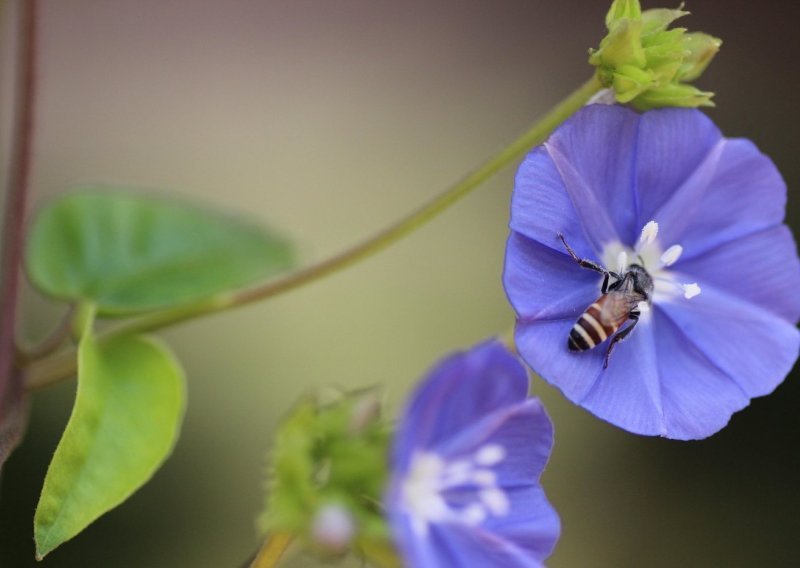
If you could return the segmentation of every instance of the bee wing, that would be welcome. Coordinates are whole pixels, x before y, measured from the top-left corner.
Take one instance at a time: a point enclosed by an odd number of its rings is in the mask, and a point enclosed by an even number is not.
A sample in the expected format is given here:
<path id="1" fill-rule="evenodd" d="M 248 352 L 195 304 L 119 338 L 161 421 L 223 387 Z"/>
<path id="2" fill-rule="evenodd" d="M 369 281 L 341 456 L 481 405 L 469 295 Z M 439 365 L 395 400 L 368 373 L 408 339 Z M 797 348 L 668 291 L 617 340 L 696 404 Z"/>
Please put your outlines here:
<path id="1" fill-rule="evenodd" d="M 599 306 L 599 321 L 603 326 L 608 328 L 617 329 L 628 319 L 630 311 L 634 308 L 634 304 L 627 293 L 612 291 L 603 296 L 596 302 Z"/>

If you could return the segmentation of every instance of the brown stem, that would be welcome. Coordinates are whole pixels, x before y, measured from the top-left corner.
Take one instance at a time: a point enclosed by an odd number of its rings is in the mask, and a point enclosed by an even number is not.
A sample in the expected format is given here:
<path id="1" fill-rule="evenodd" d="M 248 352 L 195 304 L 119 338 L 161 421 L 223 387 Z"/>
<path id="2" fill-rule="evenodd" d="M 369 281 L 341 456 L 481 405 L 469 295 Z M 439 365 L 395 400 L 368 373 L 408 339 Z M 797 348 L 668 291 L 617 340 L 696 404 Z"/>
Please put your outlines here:
<path id="1" fill-rule="evenodd" d="M 267 537 L 262 547 L 259 551 L 256 557 L 250 565 L 250 568 L 272 568 L 276 567 L 287 550 L 293 539 L 292 534 L 278 532 Z"/>
<path id="2" fill-rule="evenodd" d="M 15 350 L 15 335 L 20 268 L 22 256 L 25 222 L 26 200 L 30 176 L 33 138 L 36 65 L 36 30 L 37 0 L 21 0 L 18 6 L 19 28 L 17 78 L 17 88 L 15 98 L 15 120 L 5 204 L 5 216 L 2 232 L 2 253 L 0 257 L 0 408 L 4 408 L 12 380 L 22 380 L 13 373 Z"/>

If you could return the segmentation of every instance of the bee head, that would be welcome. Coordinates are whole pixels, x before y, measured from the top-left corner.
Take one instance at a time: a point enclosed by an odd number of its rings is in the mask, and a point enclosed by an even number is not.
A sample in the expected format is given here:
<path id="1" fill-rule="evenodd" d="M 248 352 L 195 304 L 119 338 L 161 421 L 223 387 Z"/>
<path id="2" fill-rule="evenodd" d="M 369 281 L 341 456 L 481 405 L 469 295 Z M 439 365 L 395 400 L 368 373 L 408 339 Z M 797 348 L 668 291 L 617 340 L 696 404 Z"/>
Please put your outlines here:
<path id="1" fill-rule="evenodd" d="M 631 264 L 626 272 L 626 276 L 632 280 L 633 290 L 642 295 L 649 300 L 654 289 L 654 284 L 652 278 L 643 266 L 639 264 Z"/>

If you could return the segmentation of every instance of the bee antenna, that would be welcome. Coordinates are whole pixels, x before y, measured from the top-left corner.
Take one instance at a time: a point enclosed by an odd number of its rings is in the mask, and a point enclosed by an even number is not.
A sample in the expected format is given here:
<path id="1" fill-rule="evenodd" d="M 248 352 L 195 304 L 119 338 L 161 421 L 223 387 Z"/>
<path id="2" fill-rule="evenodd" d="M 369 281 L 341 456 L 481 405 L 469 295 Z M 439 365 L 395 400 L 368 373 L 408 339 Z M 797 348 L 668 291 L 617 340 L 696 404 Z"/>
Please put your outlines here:
<path id="1" fill-rule="evenodd" d="M 637 253 L 637 257 L 641 266 L 644 267 L 645 264 L 643 259 L 640 254 Z"/>

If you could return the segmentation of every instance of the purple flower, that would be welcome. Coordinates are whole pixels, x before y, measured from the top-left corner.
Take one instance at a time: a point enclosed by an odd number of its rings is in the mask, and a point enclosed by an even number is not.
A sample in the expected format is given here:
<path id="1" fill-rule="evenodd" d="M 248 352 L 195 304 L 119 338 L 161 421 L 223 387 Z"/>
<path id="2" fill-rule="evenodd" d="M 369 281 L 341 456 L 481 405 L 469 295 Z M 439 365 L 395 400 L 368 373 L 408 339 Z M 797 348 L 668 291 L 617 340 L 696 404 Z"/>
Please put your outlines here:
<path id="1" fill-rule="evenodd" d="M 499 342 L 491 341 L 447 359 L 434 369 L 414 394 L 402 418 L 393 448 L 392 478 L 387 501 L 391 526 L 399 550 L 406 566 L 413 568 L 500 566 L 508 568 L 536 568 L 551 553 L 560 532 L 559 520 L 538 482 L 552 448 L 552 425 L 539 400 L 526 398 L 529 382 L 525 369 Z"/>
<path id="2" fill-rule="evenodd" d="M 505 290 L 518 316 L 515 339 L 521 356 L 543 378 L 560 388 L 569 399 L 613 424 L 636 433 L 682 439 L 702 439 L 721 429 L 751 398 L 771 393 L 789 372 L 797 357 L 800 337 L 795 325 L 800 315 L 800 266 L 792 234 L 783 223 L 786 186 L 772 162 L 745 139 L 725 139 L 709 119 L 696 110 L 668 109 L 639 114 L 621 107 L 597 105 L 583 109 L 529 155 L 516 176 L 504 277 Z M 609 296 L 600 301 L 603 274 L 580 266 L 568 253 L 564 241 L 574 249 L 576 256 L 616 273 L 609 276 Z M 612 336 L 636 324 L 625 341 L 616 344 L 605 369 L 604 362 Z"/>

